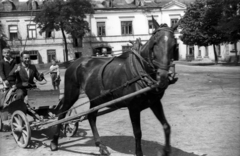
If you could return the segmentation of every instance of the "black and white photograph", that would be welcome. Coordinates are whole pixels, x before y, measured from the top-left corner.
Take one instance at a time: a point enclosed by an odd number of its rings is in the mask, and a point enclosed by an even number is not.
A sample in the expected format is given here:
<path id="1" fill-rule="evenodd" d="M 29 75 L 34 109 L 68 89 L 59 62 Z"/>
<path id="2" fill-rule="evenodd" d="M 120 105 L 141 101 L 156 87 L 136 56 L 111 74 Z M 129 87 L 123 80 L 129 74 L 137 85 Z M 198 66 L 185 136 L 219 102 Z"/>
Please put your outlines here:
<path id="1" fill-rule="evenodd" d="M 240 156 L 240 0 L 235 0 L 0 0 L 0 156 Z"/>

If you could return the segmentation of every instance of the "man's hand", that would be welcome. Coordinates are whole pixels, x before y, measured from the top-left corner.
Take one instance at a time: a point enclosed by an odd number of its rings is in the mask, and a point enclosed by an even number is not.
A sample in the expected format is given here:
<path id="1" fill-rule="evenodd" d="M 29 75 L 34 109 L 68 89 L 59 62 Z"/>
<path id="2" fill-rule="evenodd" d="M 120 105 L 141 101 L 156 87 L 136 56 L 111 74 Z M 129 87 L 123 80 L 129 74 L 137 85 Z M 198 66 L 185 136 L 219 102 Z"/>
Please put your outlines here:
<path id="1" fill-rule="evenodd" d="M 42 72 L 40 75 L 41 80 L 42 79 L 44 79 L 44 74 Z"/>
<path id="2" fill-rule="evenodd" d="M 28 87 L 29 85 L 29 83 L 27 82 L 23 82 L 22 85 L 24 87 Z"/>
<path id="3" fill-rule="evenodd" d="M 19 72 L 20 70 L 20 66 L 18 64 L 17 70 L 16 68 L 15 73 Z"/>
<path id="4" fill-rule="evenodd" d="M 9 81 L 7 80 L 4 81 L 4 82 L 7 87 L 9 85 Z"/>

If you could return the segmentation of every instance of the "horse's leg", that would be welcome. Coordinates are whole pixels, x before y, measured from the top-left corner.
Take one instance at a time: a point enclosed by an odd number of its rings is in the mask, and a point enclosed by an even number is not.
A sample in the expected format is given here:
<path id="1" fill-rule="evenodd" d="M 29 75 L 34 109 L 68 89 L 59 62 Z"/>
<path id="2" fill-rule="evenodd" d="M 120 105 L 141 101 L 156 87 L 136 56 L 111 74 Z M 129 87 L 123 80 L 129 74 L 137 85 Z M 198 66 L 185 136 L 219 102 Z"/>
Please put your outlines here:
<path id="1" fill-rule="evenodd" d="M 164 112 L 161 101 L 160 100 L 150 106 L 151 109 L 157 118 L 161 123 L 163 126 L 165 137 L 165 144 L 163 156 L 169 156 L 170 152 L 171 152 L 170 139 L 171 128 L 167 121 L 165 117 Z"/>
<path id="2" fill-rule="evenodd" d="M 55 132 L 52 140 L 50 146 L 51 151 L 55 151 L 58 150 L 58 140 L 60 135 L 60 131 L 62 127 L 62 124 L 58 124 L 56 128 L 56 131 Z M 65 118 L 66 114 L 66 113 L 62 114 L 58 117 L 58 120 Z"/>
<path id="3" fill-rule="evenodd" d="M 143 154 L 141 146 L 141 142 L 142 134 L 141 130 L 140 115 L 141 111 L 133 108 L 129 108 L 129 112 L 132 125 L 135 138 L 135 150 L 136 156 L 143 156 Z"/>
<path id="4" fill-rule="evenodd" d="M 67 111 L 66 113 L 65 111 L 69 110 L 76 101 L 77 101 L 79 93 L 79 89 L 77 88 L 72 88 L 70 89 L 69 87 L 69 91 L 64 94 L 65 96 L 62 100 L 61 102 L 63 102 L 59 112 L 59 113 L 64 112 L 63 114 L 59 115 L 58 120 L 65 118 L 65 117 L 67 113 Z M 62 126 L 62 124 L 58 124 L 56 128 L 56 132 L 54 133 L 53 140 L 51 142 L 50 147 L 52 151 L 54 151 L 58 150 L 58 141 L 60 134 L 60 130 Z M 73 92 L 70 91 L 75 91 Z"/>
<path id="5" fill-rule="evenodd" d="M 107 147 L 103 144 L 101 142 L 99 134 L 97 129 L 96 124 L 97 115 L 98 111 L 95 111 L 95 112 L 88 114 L 88 118 L 92 131 L 94 137 L 95 143 L 96 146 L 99 147 L 99 152 L 100 150 L 101 155 L 110 155 L 110 153 L 107 149 Z"/>

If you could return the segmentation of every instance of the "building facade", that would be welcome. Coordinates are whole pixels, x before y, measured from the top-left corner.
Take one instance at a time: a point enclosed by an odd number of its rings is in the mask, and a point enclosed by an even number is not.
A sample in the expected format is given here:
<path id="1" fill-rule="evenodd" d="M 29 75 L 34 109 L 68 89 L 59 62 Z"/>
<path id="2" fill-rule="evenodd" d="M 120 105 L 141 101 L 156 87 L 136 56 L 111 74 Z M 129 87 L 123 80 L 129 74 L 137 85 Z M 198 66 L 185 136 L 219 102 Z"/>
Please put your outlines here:
<path id="1" fill-rule="evenodd" d="M 88 21 L 91 31 L 85 35 L 83 39 L 73 39 L 69 34 L 67 37 L 69 55 L 65 56 L 63 38 L 60 31 L 45 32 L 40 34 L 36 24 L 32 20 L 37 12 L 41 11 L 41 1 L 31 0 L 27 2 L 23 2 L 4 0 L 0 9 L 0 20 L 5 33 L 9 40 L 8 42 L 16 57 L 19 57 L 20 52 L 25 51 L 29 51 L 31 55 L 32 63 L 37 64 L 45 64 L 50 62 L 53 58 L 61 62 L 65 61 L 67 56 L 71 60 L 79 57 L 82 55 L 87 56 L 96 55 L 94 56 L 102 55 L 109 56 L 116 55 L 120 55 L 122 52 L 131 47 L 130 40 L 133 41 L 140 37 L 142 42 L 145 43 L 151 36 L 151 34 L 154 30 L 151 20 L 153 16 L 158 23 L 161 24 L 165 23 L 169 26 L 176 24 L 181 17 L 182 17 L 187 6 L 176 0 L 169 1 L 153 0 L 93 0 L 92 4 L 96 13 L 87 16 L 86 20 Z M 175 32 L 178 45 L 178 52 L 174 54 L 174 60 L 202 60 L 207 59 L 214 60 L 213 46 L 206 47 L 190 46 L 185 45 L 179 38 L 181 29 Z M 225 59 L 229 56 L 234 54 L 234 45 L 224 45 L 226 44 L 217 46 L 217 52 L 219 56 L 219 59 Z M 240 49 L 240 45 L 238 44 L 236 49 Z"/>

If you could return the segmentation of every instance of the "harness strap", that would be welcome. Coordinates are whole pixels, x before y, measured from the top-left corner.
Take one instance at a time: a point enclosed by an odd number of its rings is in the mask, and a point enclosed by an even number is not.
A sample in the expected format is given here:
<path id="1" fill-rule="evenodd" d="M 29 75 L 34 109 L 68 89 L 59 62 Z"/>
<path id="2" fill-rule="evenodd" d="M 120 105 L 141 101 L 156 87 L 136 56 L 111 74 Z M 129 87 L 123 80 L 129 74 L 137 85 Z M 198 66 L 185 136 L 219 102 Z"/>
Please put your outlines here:
<path id="1" fill-rule="evenodd" d="M 144 69 L 144 63 L 143 65 L 144 58 L 141 58 L 143 57 L 139 55 L 136 51 L 132 50 L 131 52 L 135 55 L 131 55 L 130 60 L 132 65 L 129 66 L 133 69 L 132 70 L 133 75 L 135 75 L 141 77 L 141 81 L 138 81 L 137 84 L 141 86 L 143 88 L 145 87 L 153 84 L 157 82 L 149 76 Z"/>
<path id="2" fill-rule="evenodd" d="M 103 84 L 103 74 L 104 70 L 108 64 L 109 64 L 114 60 L 115 56 L 113 57 L 108 61 L 101 67 L 99 72 L 98 73 L 98 78 L 97 78 L 99 82 L 99 85 L 101 93 L 103 93 L 105 90 L 105 88 Z"/>
<path id="3" fill-rule="evenodd" d="M 168 71 L 170 67 L 169 65 L 165 65 L 158 62 L 154 60 L 152 60 L 152 63 L 160 69 Z"/>

